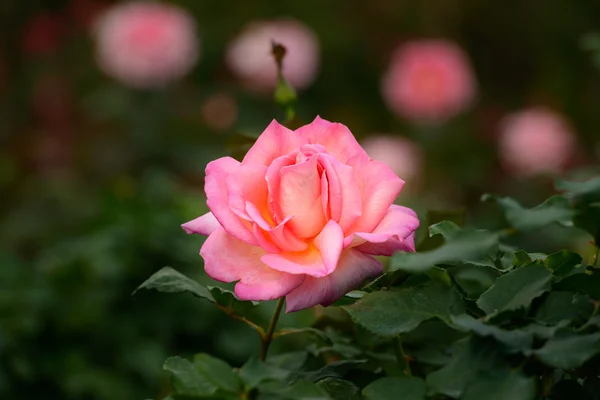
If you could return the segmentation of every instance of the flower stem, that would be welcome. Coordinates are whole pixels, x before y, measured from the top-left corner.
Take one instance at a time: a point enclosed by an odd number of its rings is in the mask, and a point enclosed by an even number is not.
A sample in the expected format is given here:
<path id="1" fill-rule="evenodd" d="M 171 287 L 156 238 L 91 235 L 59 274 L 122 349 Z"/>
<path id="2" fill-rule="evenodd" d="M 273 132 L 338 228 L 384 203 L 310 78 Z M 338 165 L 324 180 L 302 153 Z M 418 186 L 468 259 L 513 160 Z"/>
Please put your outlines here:
<path id="1" fill-rule="evenodd" d="M 261 337 L 262 342 L 259 357 L 261 361 L 265 361 L 267 356 L 268 349 L 273 338 L 274 331 L 276 326 L 282 309 L 284 304 L 285 298 L 281 297 L 277 302 L 276 307 L 271 320 L 267 331 L 264 336 Z"/>
<path id="2" fill-rule="evenodd" d="M 394 339 L 394 347 L 397 359 L 404 374 L 408 376 L 412 376 L 412 375 L 408 359 L 404 351 L 400 335 L 397 335 Z"/>

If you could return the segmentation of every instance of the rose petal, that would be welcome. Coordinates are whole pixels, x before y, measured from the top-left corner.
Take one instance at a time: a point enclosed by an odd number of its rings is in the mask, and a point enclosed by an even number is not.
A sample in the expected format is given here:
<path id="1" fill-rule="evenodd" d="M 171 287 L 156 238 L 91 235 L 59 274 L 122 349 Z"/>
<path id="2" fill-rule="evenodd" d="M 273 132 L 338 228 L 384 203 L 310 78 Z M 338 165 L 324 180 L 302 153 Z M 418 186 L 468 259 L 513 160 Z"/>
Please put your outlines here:
<path id="1" fill-rule="evenodd" d="M 319 173 L 317 167 L 318 157 L 314 157 L 303 163 L 281 168 L 281 178 L 278 193 L 278 203 L 282 213 L 285 217 L 292 216 L 289 226 L 299 238 L 305 238 L 312 237 L 319 233 L 326 222 L 321 205 L 321 185 Z"/>
<path id="2" fill-rule="evenodd" d="M 330 218 L 338 222 L 344 232 L 346 232 L 362 214 L 362 203 L 360 191 L 354 176 L 354 172 L 352 168 L 342 163 L 331 156 L 326 154 L 319 154 L 319 161 L 323 167 L 327 176 L 328 188 L 326 192 L 328 196 L 328 209 Z"/>
<path id="3" fill-rule="evenodd" d="M 242 165 L 255 164 L 269 166 L 275 158 L 287 154 L 293 150 L 298 149 L 301 145 L 309 143 L 306 139 L 299 136 L 287 128 L 281 125 L 274 119 L 260 136 L 252 147 L 248 152 L 242 161 Z"/>
<path id="4" fill-rule="evenodd" d="M 181 225 L 185 232 L 189 234 L 199 234 L 207 236 L 216 230 L 220 225 L 217 220 L 211 212 L 209 212 L 193 220 L 188 222 Z"/>
<path id="5" fill-rule="evenodd" d="M 295 164 L 295 157 L 292 153 L 286 155 L 282 156 L 275 159 L 268 168 L 266 174 L 265 179 L 267 183 L 268 191 L 268 206 L 271 212 L 271 214 L 275 222 L 279 223 L 285 219 L 282 212 L 278 201 L 279 197 L 279 192 L 281 180 L 281 168 Z"/>
<path id="6" fill-rule="evenodd" d="M 268 192 L 267 185 L 265 178 L 267 167 L 260 165 L 254 165 L 250 165 L 240 166 L 235 173 L 232 173 L 227 176 L 226 183 L 229 205 L 230 207 L 238 216 L 247 220 L 251 220 L 246 211 L 246 202 L 250 202 L 257 206 L 258 210 L 263 217 L 268 218 L 267 199 Z"/>
<path id="7" fill-rule="evenodd" d="M 256 223 L 253 231 L 260 246 L 270 253 L 278 253 L 281 251 L 305 251 L 308 247 L 308 243 L 296 237 L 286 225 L 291 219 L 290 217 L 283 221 L 277 226 L 272 228 L 270 224 L 265 220 L 253 203 L 246 202 L 246 211 L 248 216 Z"/>
<path id="8" fill-rule="evenodd" d="M 394 174 L 392 170 L 386 165 L 380 162 L 372 160 L 366 161 L 359 157 L 352 157 L 347 164 L 353 168 L 356 180 L 362 195 L 362 214 L 356 222 L 352 230 L 356 232 L 372 232 L 375 227 L 379 224 L 398 195 L 404 185 L 404 181 Z"/>
<path id="9" fill-rule="evenodd" d="M 320 233 L 314 240 L 314 245 L 301 252 L 284 252 L 277 254 L 266 254 L 261 259 L 265 264 L 274 269 L 284 272 L 295 274 L 305 274 L 317 277 L 322 277 L 331 274 L 337 267 L 342 248 L 343 238 L 343 232 L 339 226 L 335 221 L 330 220 Z"/>
<path id="10" fill-rule="evenodd" d="M 352 243 L 352 247 L 357 246 L 356 249 L 368 254 L 390 256 L 397 251 L 414 251 L 414 232 L 419 226 L 419 221 L 415 212 L 411 209 L 396 205 L 392 205 L 378 226 L 371 233 L 361 232 L 356 232 Z"/>
<path id="11" fill-rule="evenodd" d="M 304 279 L 304 275 L 295 275 L 284 273 L 271 269 L 261 262 L 260 258 L 265 252 L 259 247 L 250 245 L 237 239 L 228 233 L 222 228 L 217 228 L 208 238 L 202 247 L 200 253 L 204 259 L 206 273 L 214 279 L 224 282 L 231 282 L 239 280 L 235 288 L 236 295 L 243 300 L 269 300 L 282 297 L 301 284 Z"/>
<path id="12" fill-rule="evenodd" d="M 291 218 L 291 217 L 281 222 L 278 226 L 267 231 L 266 232 L 277 247 L 283 251 L 294 252 L 299 252 L 304 251 L 309 248 L 309 244 L 305 241 L 296 237 L 296 236 L 287 225 Z"/>
<path id="13" fill-rule="evenodd" d="M 286 296 L 286 312 L 291 312 L 314 306 L 318 304 L 326 306 L 330 305 L 346 293 L 355 288 L 367 278 L 374 277 L 382 273 L 383 267 L 381 263 L 373 257 L 366 255 L 355 249 L 345 249 L 342 254 L 337 267 L 333 273 L 325 277 L 319 278 L 308 276 L 301 285 Z"/>
<path id="14" fill-rule="evenodd" d="M 328 152 L 332 154 L 343 163 L 352 157 L 357 156 L 368 159 L 368 157 L 363 149 L 358 143 L 350 131 L 345 125 L 338 123 L 332 123 L 317 116 L 313 122 L 300 128 L 295 131 L 297 135 L 312 144 L 319 144 L 324 146 Z"/>
<path id="15" fill-rule="evenodd" d="M 209 163 L 206 168 L 205 189 L 207 197 L 207 204 L 209 208 L 222 227 L 229 233 L 238 239 L 253 245 L 257 244 L 256 240 L 251 230 L 250 224 L 242 221 L 232 210 L 229 206 L 229 200 L 226 183 L 229 175 L 239 172 L 240 167 L 240 163 L 232 158 L 228 157 L 223 157 Z"/>

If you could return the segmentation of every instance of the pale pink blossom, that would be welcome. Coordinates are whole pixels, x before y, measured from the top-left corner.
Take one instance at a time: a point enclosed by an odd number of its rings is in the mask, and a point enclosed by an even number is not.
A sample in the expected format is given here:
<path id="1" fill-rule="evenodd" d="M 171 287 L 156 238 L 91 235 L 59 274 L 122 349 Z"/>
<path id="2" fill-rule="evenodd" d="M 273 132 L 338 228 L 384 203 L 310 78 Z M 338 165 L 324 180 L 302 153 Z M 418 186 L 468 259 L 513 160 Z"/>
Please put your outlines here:
<path id="1" fill-rule="evenodd" d="M 562 171 L 574 155 L 576 148 L 576 139 L 571 127 L 564 117 L 548 109 L 542 108 L 532 108 L 506 116 L 501 123 L 499 142 L 499 156 L 504 168 L 515 175 L 528 176 L 543 174 L 554 174 Z"/>
<path id="2" fill-rule="evenodd" d="M 402 177 L 408 181 L 413 181 L 418 178 L 421 172 L 422 164 L 422 153 L 420 147 L 415 143 L 409 139 L 402 137 L 387 135 L 375 135 L 367 138 L 361 144 L 368 155 L 375 160 L 382 162 L 390 167 L 395 174 Z"/>
<path id="3" fill-rule="evenodd" d="M 101 15 L 96 23 L 97 59 L 100 68 L 108 75 L 127 85 L 140 88 L 160 87 L 186 74 L 194 65 L 198 56 L 198 43 L 194 21 L 186 11 L 176 6 L 152 1 L 137 1 L 114 6 Z"/>
<path id="4" fill-rule="evenodd" d="M 303 89 L 309 86 L 315 80 L 319 66 L 319 45 L 317 37 L 312 29 L 299 21 L 291 19 L 280 19 L 278 20 L 252 22 L 232 41 L 227 50 L 227 64 L 236 76 L 251 90 L 264 93 L 272 91 L 275 87 L 277 80 L 277 71 L 275 62 L 271 53 L 272 40 L 284 45 L 287 51 L 283 63 L 283 73 L 288 82 L 297 89 Z"/>
<path id="5" fill-rule="evenodd" d="M 326 121 L 317 117 L 312 123 L 292 131 L 273 121 L 262 134 L 240 163 L 229 157 L 220 158 L 208 164 L 206 171 L 205 191 L 210 212 L 182 226 L 186 232 L 209 236 L 199 252 L 204 259 L 207 274 L 218 281 L 236 282 L 235 293 L 241 300 L 269 300 L 285 296 L 288 313 L 319 304 L 329 305 L 368 278 L 382 274 L 382 264 L 373 255 L 390 255 L 397 251 L 414 251 L 414 233 L 420 222 L 412 209 L 392 204 L 405 184 L 388 166 L 369 157 L 344 125 Z"/>
<path id="6" fill-rule="evenodd" d="M 394 53 L 387 71 L 382 79 L 382 95 L 390 110 L 400 116 L 418 122 L 443 122 L 463 111 L 471 104 L 475 96 L 476 86 L 474 76 L 467 57 L 463 51 L 454 43 L 444 40 L 420 40 L 410 42 L 398 48 Z"/>

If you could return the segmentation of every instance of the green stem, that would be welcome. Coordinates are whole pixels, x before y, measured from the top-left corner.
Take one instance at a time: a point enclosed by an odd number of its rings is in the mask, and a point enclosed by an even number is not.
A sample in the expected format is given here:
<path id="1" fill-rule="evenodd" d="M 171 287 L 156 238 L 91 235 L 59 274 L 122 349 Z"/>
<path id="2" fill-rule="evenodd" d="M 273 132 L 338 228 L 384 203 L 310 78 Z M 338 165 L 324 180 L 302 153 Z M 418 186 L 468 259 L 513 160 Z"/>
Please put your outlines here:
<path id="1" fill-rule="evenodd" d="M 412 376 L 412 375 L 408 359 L 404 351 L 400 334 L 394 338 L 394 347 L 397 359 L 404 374 L 408 376 Z"/>
<path id="2" fill-rule="evenodd" d="M 271 320 L 267 331 L 265 335 L 261 337 L 262 342 L 259 357 L 261 361 L 265 361 L 267 356 L 268 349 L 273 338 L 274 331 L 276 326 L 282 309 L 284 304 L 285 298 L 281 297 L 277 302 L 276 307 Z"/>
<path id="3" fill-rule="evenodd" d="M 263 328 L 249 320 L 244 317 L 234 314 L 232 310 L 219 304 L 216 304 L 218 308 L 224 312 L 230 317 L 232 318 L 243 322 L 258 332 L 262 340 L 265 334 Z"/>

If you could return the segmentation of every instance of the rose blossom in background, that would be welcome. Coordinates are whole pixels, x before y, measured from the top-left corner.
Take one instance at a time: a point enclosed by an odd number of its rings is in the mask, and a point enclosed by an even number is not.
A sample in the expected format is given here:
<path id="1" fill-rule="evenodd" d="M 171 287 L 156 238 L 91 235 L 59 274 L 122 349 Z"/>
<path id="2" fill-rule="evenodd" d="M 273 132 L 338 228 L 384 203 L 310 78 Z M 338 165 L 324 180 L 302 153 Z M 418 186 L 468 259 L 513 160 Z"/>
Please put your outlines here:
<path id="1" fill-rule="evenodd" d="M 176 6 L 163 3 L 137 1 L 114 6 L 99 17 L 95 29 L 97 44 L 97 61 L 101 69 L 108 75 L 127 85 L 139 88 L 150 88 L 163 86 L 184 75 L 192 68 L 198 58 L 198 45 L 194 21 L 186 11 Z"/>
<path id="2" fill-rule="evenodd" d="M 315 80 L 319 66 L 319 44 L 316 35 L 309 27 L 298 21 L 291 19 L 281 19 L 269 21 L 258 21 L 250 23 L 230 44 L 227 51 L 226 61 L 229 67 L 238 78 L 251 90 L 264 93 L 271 92 L 275 87 L 277 79 L 277 71 L 275 62 L 271 53 L 271 42 L 275 41 L 285 46 L 287 50 L 283 63 L 283 73 L 288 82 L 297 89 L 303 89 L 307 87 Z"/>
<path id="3" fill-rule="evenodd" d="M 421 40 L 410 42 L 398 48 L 393 55 L 389 67 L 382 80 L 382 94 L 387 105 L 392 112 L 407 119 L 420 122 L 442 122 L 465 110 L 473 101 L 476 88 L 475 79 L 466 55 L 456 44 L 443 40 Z"/>
<path id="4" fill-rule="evenodd" d="M 420 222 L 412 209 L 392 204 L 405 184 L 388 166 L 369 157 L 344 125 L 326 121 L 317 117 L 312 123 L 292 131 L 273 121 L 262 134 L 240 163 L 229 157 L 220 158 L 208 164 L 206 171 L 205 191 L 210 212 L 182 226 L 186 232 L 209 235 L 200 252 L 204 259 L 206 273 L 214 279 L 225 282 L 237 281 L 235 292 L 239 298 L 246 300 L 268 300 L 286 296 L 287 311 L 291 312 L 319 304 L 329 305 L 368 278 L 382 274 L 383 266 L 373 255 L 390 255 L 397 251 L 414 251 L 414 233 Z"/>
<path id="5" fill-rule="evenodd" d="M 409 139 L 390 135 L 373 135 L 362 141 L 362 145 L 367 154 L 372 158 L 389 166 L 396 175 L 401 176 L 407 181 L 415 181 L 420 174 L 422 166 L 422 153 L 420 147 L 415 143 Z"/>
<path id="6" fill-rule="evenodd" d="M 547 173 L 551 174 L 561 172 L 573 156 L 576 150 L 576 142 L 574 133 L 566 120 L 560 115 L 550 110 L 542 108 L 532 108 L 506 116 L 502 121 L 499 142 L 499 156 L 504 168 L 515 175 L 530 176 Z"/>

